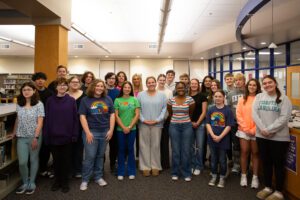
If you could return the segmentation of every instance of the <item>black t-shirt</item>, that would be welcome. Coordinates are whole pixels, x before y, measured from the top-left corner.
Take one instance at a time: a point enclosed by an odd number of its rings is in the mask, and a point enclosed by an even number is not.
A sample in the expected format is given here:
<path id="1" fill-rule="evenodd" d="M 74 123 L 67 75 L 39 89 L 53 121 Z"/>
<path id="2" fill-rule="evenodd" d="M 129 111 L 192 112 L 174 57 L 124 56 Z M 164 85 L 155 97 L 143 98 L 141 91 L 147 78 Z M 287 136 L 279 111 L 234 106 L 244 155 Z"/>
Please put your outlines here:
<path id="1" fill-rule="evenodd" d="M 56 86 L 55 81 L 52 81 L 48 86 L 48 88 L 51 92 L 52 94 L 56 95 L 57 91 L 56 93 Z"/>
<path id="2" fill-rule="evenodd" d="M 43 89 L 45 90 L 38 90 L 39 96 L 42 103 L 44 104 L 44 109 L 46 106 L 46 102 L 48 97 L 52 96 L 52 92 L 47 88 Z"/>
<path id="3" fill-rule="evenodd" d="M 207 102 L 207 98 L 203 93 L 199 93 L 196 95 L 191 97 L 194 99 L 195 103 L 195 107 L 192 117 L 192 122 L 196 122 L 199 118 L 202 112 L 202 104 L 203 102 Z"/>

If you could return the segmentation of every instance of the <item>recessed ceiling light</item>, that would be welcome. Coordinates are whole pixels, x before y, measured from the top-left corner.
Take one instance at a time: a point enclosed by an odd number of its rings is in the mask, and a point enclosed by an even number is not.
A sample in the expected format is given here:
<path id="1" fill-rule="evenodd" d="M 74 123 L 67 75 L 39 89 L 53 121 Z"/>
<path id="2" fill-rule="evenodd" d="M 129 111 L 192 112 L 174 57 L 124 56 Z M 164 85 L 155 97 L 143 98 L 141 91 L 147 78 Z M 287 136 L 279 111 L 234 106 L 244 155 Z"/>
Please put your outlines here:
<path id="1" fill-rule="evenodd" d="M 220 53 L 215 53 L 216 56 L 220 55 L 218 54 Z"/>
<path id="2" fill-rule="evenodd" d="M 202 60 L 205 58 L 203 57 L 199 58 Z"/>
<path id="3" fill-rule="evenodd" d="M 266 42 L 262 42 L 259 44 L 263 45 L 266 45 Z"/>
<path id="4" fill-rule="evenodd" d="M 247 50 L 247 47 L 244 47 L 241 49 L 246 50 Z"/>
<path id="5" fill-rule="evenodd" d="M 78 56 L 74 56 L 74 58 L 78 58 Z"/>
<path id="6" fill-rule="evenodd" d="M 140 56 L 136 56 L 136 58 L 140 58 Z"/>
<path id="7" fill-rule="evenodd" d="M 105 58 L 108 58 L 110 56 L 106 55 Z"/>
<path id="8" fill-rule="evenodd" d="M 172 58 L 172 56 L 168 56 L 168 58 Z"/>

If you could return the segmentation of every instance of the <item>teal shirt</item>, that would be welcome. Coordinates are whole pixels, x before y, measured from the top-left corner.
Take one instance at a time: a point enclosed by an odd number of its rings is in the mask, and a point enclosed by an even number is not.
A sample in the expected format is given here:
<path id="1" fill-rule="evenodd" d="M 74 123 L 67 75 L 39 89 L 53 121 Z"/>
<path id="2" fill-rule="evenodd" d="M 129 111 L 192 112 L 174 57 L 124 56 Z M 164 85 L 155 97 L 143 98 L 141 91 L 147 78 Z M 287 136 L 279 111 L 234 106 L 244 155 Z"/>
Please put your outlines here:
<path id="1" fill-rule="evenodd" d="M 133 119 L 135 116 L 135 112 L 136 108 L 140 108 L 140 104 L 138 100 L 135 97 L 131 96 L 129 98 L 125 98 L 121 97 L 115 99 L 114 106 L 115 110 L 118 110 L 118 114 L 124 126 L 128 127 L 131 123 Z M 122 132 L 122 128 L 119 126 L 117 126 L 117 130 Z M 131 130 L 135 130 L 136 129 L 136 125 L 134 125 L 131 129 Z"/>

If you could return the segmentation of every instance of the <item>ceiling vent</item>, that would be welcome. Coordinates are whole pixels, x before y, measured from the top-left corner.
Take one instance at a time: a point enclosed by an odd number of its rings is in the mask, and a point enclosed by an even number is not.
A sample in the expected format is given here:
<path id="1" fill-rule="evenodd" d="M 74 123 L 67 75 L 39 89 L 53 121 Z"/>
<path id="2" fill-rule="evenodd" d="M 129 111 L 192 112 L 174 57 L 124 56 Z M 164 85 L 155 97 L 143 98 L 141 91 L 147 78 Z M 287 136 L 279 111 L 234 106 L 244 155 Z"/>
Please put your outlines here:
<path id="1" fill-rule="evenodd" d="M 10 48 L 10 44 L 0 44 L 0 49 L 9 49 Z"/>
<path id="2" fill-rule="evenodd" d="M 84 47 L 84 45 L 82 44 L 74 44 L 73 47 L 75 49 L 83 49 Z"/>
<path id="3" fill-rule="evenodd" d="M 156 43 L 152 43 L 151 45 L 150 43 L 148 47 L 151 49 L 157 49 L 158 45 Z"/>

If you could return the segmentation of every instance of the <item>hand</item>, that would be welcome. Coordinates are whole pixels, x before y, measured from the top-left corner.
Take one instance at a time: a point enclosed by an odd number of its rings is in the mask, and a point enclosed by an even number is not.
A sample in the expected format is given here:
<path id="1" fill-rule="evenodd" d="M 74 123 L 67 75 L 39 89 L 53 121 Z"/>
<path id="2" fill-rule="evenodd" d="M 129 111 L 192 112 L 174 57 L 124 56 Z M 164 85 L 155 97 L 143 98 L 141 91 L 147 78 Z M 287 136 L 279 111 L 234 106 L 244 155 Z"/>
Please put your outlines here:
<path id="1" fill-rule="evenodd" d="M 88 144 L 91 144 L 92 143 L 94 138 L 92 133 L 86 133 L 86 140 Z"/>
<path id="2" fill-rule="evenodd" d="M 107 141 L 111 139 L 113 135 L 113 131 L 110 129 L 109 129 L 106 135 L 106 139 Z"/>
<path id="3" fill-rule="evenodd" d="M 215 135 L 214 139 L 213 137 L 214 142 L 219 143 L 221 141 L 222 137 L 221 136 L 217 136 Z"/>
<path id="4" fill-rule="evenodd" d="M 192 127 L 196 129 L 197 128 L 199 127 L 199 124 L 196 122 L 192 122 Z"/>
<path id="5" fill-rule="evenodd" d="M 36 150 L 38 146 L 38 139 L 37 138 L 33 138 L 31 144 L 31 146 L 32 150 Z"/>
<path id="6" fill-rule="evenodd" d="M 274 135 L 270 133 L 266 130 L 268 129 L 263 129 L 265 130 L 261 130 L 261 134 L 266 137 L 269 138 L 273 136 Z"/>
<path id="7" fill-rule="evenodd" d="M 131 131 L 131 129 L 127 127 L 126 126 L 123 130 L 124 133 L 127 134 Z"/>

